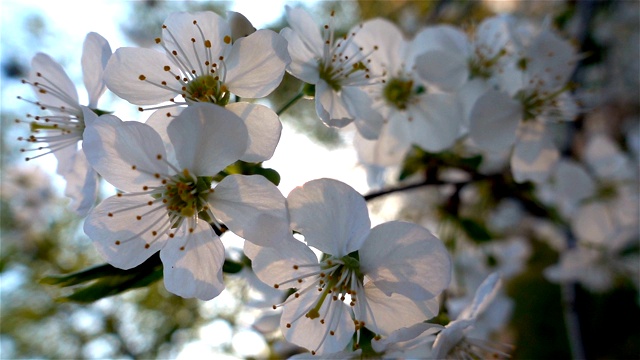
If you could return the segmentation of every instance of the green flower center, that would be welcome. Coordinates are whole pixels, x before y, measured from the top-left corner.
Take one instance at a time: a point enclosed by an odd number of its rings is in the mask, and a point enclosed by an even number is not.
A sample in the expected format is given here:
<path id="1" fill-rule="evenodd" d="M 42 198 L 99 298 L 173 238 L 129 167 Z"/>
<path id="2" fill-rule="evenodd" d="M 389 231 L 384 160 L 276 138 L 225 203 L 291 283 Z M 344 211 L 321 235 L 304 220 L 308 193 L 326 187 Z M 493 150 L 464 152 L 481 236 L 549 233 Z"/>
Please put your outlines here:
<path id="1" fill-rule="evenodd" d="M 414 89 L 414 82 L 410 79 L 394 78 L 387 82 L 387 83 L 383 90 L 383 95 L 387 103 L 401 110 L 405 110 L 410 102 L 416 94 L 424 91 L 423 87 Z"/>
<path id="2" fill-rule="evenodd" d="M 199 177 L 195 180 L 190 175 L 186 169 L 180 174 L 176 175 L 171 179 L 170 183 L 165 186 L 165 191 L 161 194 L 163 201 L 166 205 L 171 216 L 193 217 L 205 208 L 206 198 L 209 193 L 213 191 L 211 188 L 211 180 L 204 177 Z"/>
<path id="3" fill-rule="evenodd" d="M 202 75 L 188 82 L 186 89 L 186 99 L 196 102 L 207 102 L 216 104 L 222 106 L 226 105 L 229 101 L 230 93 L 224 84 L 220 81 L 218 76 L 208 75 Z"/>
<path id="4" fill-rule="evenodd" d="M 321 277 L 326 277 L 326 286 L 322 287 L 322 292 L 316 304 L 305 316 L 312 319 L 318 318 L 320 314 L 319 312 L 325 300 L 329 294 L 333 294 L 334 297 L 339 296 L 335 294 L 348 294 L 352 296 L 352 302 L 355 303 L 355 293 L 352 288 L 355 288 L 355 284 L 352 284 L 353 274 L 358 282 L 362 283 L 364 276 L 361 274 L 359 261 L 357 258 L 357 252 L 338 259 L 343 263 L 329 273 Z M 335 263 L 329 259 L 322 264 L 322 269 L 330 269 L 335 267 Z"/>

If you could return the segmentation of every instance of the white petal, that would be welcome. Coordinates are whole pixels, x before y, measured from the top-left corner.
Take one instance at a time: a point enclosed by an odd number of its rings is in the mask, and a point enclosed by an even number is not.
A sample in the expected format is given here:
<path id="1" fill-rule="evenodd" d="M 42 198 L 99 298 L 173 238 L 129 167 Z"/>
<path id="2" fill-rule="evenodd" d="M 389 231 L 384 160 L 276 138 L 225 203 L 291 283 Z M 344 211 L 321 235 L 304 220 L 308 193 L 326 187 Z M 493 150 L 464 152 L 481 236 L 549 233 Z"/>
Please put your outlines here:
<path id="1" fill-rule="evenodd" d="M 103 80 L 103 72 L 112 53 L 110 46 L 107 40 L 100 35 L 94 32 L 90 32 L 86 37 L 83 45 L 82 62 L 83 80 L 89 96 L 89 107 L 96 108 L 100 96 L 104 93 L 106 86 Z"/>
<path id="2" fill-rule="evenodd" d="M 335 91 L 324 81 L 320 80 L 316 85 L 315 92 L 315 102 L 316 112 L 318 116 L 326 125 L 340 128 L 345 126 L 352 122 L 354 118 L 354 116 L 350 114 L 340 95 Z"/>
<path id="3" fill-rule="evenodd" d="M 365 326 L 375 333 L 382 335 L 388 335 L 399 329 L 411 326 L 429 319 L 437 315 L 439 308 L 439 302 L 437 298 L 433 298 L 428 300 L 416 301 L 396 293 L 390 296 L 386 295 L 372 283 L 368 283 L 365 287 L 365 292 L 364 296 L 370 311 L 366 313 L 366 317 L 362 319 L 367 325 Z"/>
<path id="4" fill-rule="evenodd" d="M 483 149 L 496 152 L 504 150 L 513 144 L 516 138 L 516 131 L 520 122 L 522 111 L 521 105 L 516 101 L 512 99 L 505 93 L 492 90 L 487 92 L 478 99 L 472 109 L 470 119 L 470 128 L 469 135 L 476 145 Z"/>
<path id="5" fill-rule="evenodd" d="M 307 11 L 300 7 L 293 8 L 289 6 L 285 6 L 287 21 L 292 30 L 300 37 L 302 41 L 309 50 L 321 56 L 324 42 L 320 32 L 319 27 L 316 22 Z"/>
<path id="6" fill-rule="evenodd" d="M 593 195 L 595 190 L 595 183 L 584 167 L 580 164 L 574 161 L 566 159 L 560 159 L 556 167 L 555 176 L 555 186 L 557 195 L 556 200 L 563 214 L 570 217 L 581 201 Z"/>
<path id="7" fill-rule="evenodd" d="M 113 266 L 124 269 L 130 269 L 140 264 L 153 254 L 162 248 L 168 239 L 163 230 L 170 219 L 162 204 L 147 205 L 149 201 L 155 200 L 150 196 L 146 195 L 124 196 L 112 196 L 103 201 L 89 213 L 84 225 L 84 231 L 94 242 L 99 253 Z M 136 217 L 140 215 L 140 220 Z"/>
<path id="8" fill-rule="evenodd" d="M 170 122 L 167 128 L 167 132 L 175 151 L 179 166 L 192 172 L 197 176 L 213 176 L 230 164 L 238 160 L 245 152 L 247 148 L 248 136 L 245 124 L 237 115 L 217 105 L 205 103 L 200 103 L 189 106 Z"/>
<path id="9" fill-rule="evenodd" d="M 359 249 L 370 230 L 370 221 L 366 204 L 363 197 L 351 187 L 341 182 L 330 179 L 319 179 L 308 182 L 292 191 L 287 198 L 292 228 L 304 235 L 307 244 L 336 257 L 341 257 Z"/>
<path id="10" fill-rule="evenodd" d="M 66 174 L 65 179 L 67 183 L 65 189 L 65 195 L 72 199 L 71 209 L 82 217 L 86 216 L 90 209 L 95 205 L 98 191 L 98 178 L 97 174 L 89 164 L 83 151 L 77 151 L 75 158 L 74 165 L 70 172 Z"/>
<path id="11" fill-rule="evenodd" d="M 542 183 L 548 178 L 550 171 L 556 163 L 559 157 L 559 153 L 545 124 L 537 121 L 529 121 L 522 124 L 518 130 L 518 138 L 511 159 L 511 165 L 514 178 L 516 182 L 532 181 L 538 183 Z"/>
<path id="12" fill-rule="evenodd" d="M 159 185 L 161 181 L 154 176 L 155 173 L 168 175 L 168 167 L 166 161 L 165 149 L 161 138 L 152 128 L 145 124 L 133 121 L 129 122 L 123 122 L 113 115 L 105 115 L 98 117 L 89 110 L 84 108 L 84 114 L 86 126 L 83 136 L 83 149 L 89 162 L 97 172 L 118 189 L 128 192 L 142 191 L 143 186 Z"/>
<path id="13" fill-rule="evenodd" d="M 375 351 L 380 353 L 385 352 L 388 354 L 392 351 L 403 351 L 410 350 L 419 345 L 428 341 L 428 338 L 445 327 L 437 324 L 427 323 L 422 322 L 409 327 L 401 328 L 391 333 L 389 336 L 385 337 L 378 341 L 374 341 L 371 343 L 372 347 Z"/>
<path id="14" fill-rule="evenodd" d="M 181 62 L 187 67 L 187 71 L 195 70 L 198 75 L 208 74 L 205 63 L 209 58 L 216 62 L 220 55 L 226 58 L 231 47 L 232 33 L 227 21 L 217 14 L 210 11 L 190 12 L 178 12 L 170 14 L 164 22 L 165 27 L 162 31 L 162 38 L 169 52 L 176 51 Z M 207 40 L 210 42 L 209 46 L 204 45 Z"/>
<path id="15" fill-rule="evenodd" d="M 234 94 L 242 97 L 255 98 L 260 98 L 269 94 L 279 85 L 282 80 L 286 66 L 290 63 L 291 59 L 287 51 L 287 41 L 280 35 L 270 30 L 259 30 L 247 37 L 239 39 L 234 43 L 230 54 L 226 62 L 227 72 L 224 82 Z"/>
<path id="16" fill-rule="evenodd" d="M 245 252 L 252 261 L 252 267 L 254 272 L 262 282 L 268 285 L 282 284 L 279 288 L 283 289 L 288 288 L 302 288 L 307 286 L 308 284 L 304 278 L 302 284 L 295 281 L 281 284 L 286 281 L 315 272 L 317 269 L 310 267 L 301 267 L 297 270 L 294 269 L 294 265 L 311 264 L 317 264 L 318 260 L 315 254 L 308 246 L 292 237 L 290 233 L 284 242 L 278 248 L 272 247 L 262 247 L 245 241 Z"/>
<path id="17" fill-rule="evenodd" d="M 186 223 L 180 226 L 174 236 L 159 253 L 164 267 L 164 281 L 167 291 L 186 298 L 197 298 L 203 300 L 209 300 L 217 296 L 224 288 L 222 273 L 222 266 L 225 260 L 224 246 L 207 222 L 199 221 L 191 234 Z"/>
<path id="18" fill-rule="evenodd" d="M 319 68 L 318 61 L 322 56 L 320 49 L 310 49 L 298 33 L 289 28 L 283 28 L 280 33 L 288 42 L 288 51 L 291 57 L 291 62 L 287 68 L 287 70 L 295 77 L 307 83 L 316 84 L 319 79 Z"/>
<path id="19" fill-rule="evenodd" d="M 460 29 L 450 25 L 438 25 L 425 27 L 417 33 L 412 41 L 413 44 L 418 44 L 426 51 L 414 53 L 418 55 L 427 51 L 438 50 L 444 51 L 454 55 L 466 63 L 472 51 L 470 43 L 466 34 Z"/>
<path id="20" fill-rule="evenodd" d="M 458 89 L 467 81 L 469 74 L 467 59 L 458 54 L 441 50 L 430 50 L 416 58 L 416 70 L 423 80 L 443 91 L 450 92 Z"/>
<path id="21" fill-rule="evenodd" d="M 380 18 L 374 18 L 363 23 L 361 28 L 355 38 L 355 42 L 366 51 L 372 51 L 376 46 L 379 50 L 373 52 L 371 56 L 371 63 L 370 69 L 373 74 L 381 74 L 388 69 L 402 69 L 402 64 L 408 61 L 405 57 L 408 45 L 400 29 L 392 22 L 386 19 Z"/>
<path id="22" fill-rule="evenodd" d="M 346 105 L 350 112 L 355 118 L 354 122 L 360 135 L 364 138 L 370 140 L 378 138 L 384 124 L 384 120 L 380 113 L 373 108 L 373 101 L 367 92 L 363 91 L 361 88 L 348 86 L 349 87 L 343 87 L 341 93 L 343 101 Z"/>
<path id="23" fill-rule="evenodd" d="M 173 71 L 178 72 L 178 70 L 172 61 L 163 53 L 151 49 L 139 48 L 125 48 L 118 48 L 108 61 L 104 74 L 104 80 L 108 88 L 118 96 L 134 104 L 143 105 L 152 105 L 167 101 L 182 93 L 182 83 L 169 72 L 164 70 L 164 66 L 169 66 Z M 161 85 L 163 81 L 167 83 L 166 87 Z"/>
<path id="24" fill-rule="evenodd" d="M 467 319 L 462 319 L 460 320 L 455 320 L 449 323 L 437 336 L 432 349 L 432 357 L 435 359 L 443 359 L 447 358 L 450 351 L 464 338 L 466 329 L 474 325 L 475 322 Z"/>
<path id="25" fill-rule="evenodd" d="M 79 107 L 77 91 L 75 86 L 62 67 L 49 56 L 43 53 L 37 53 L 33 58 L 31 63 L 32 68 L 28 79 L 33 83 L 39 83 L 41 87 L 45 86 L 50 89 L 44 92 L 36 91 L 36 95 L 41 103 L 46 105 L 52 108 L 61 107 L 75 111 L 79 111 Z"/>
<path id="26" fill-rule="evenodd" d="M 77 144 L 72 144 L 74 145 L 67 146 L 58 150 L 53 153 L 57 161 L 56 173 L 63 176 L 71 172 L 74 166 L 76 155 L 79 150 Z"/>
<path id="27" fill-rule="evenodd" d="M 341 301 L 332 301 L 330 296 L 325 299 L 319 310 L 320 317 L 313 319 L 308 318 L 304 315 L 314 306 L 320 298 L 320 293 L 312 289 L 285 306 L 281 318 L 281 329 L 287 341 L 314 351 L 319 355 L 343 351 L 351 339 L 355 330 L 355 326 L 350 314 L 349 307 Z M 329 334 L 330 330 L 334 331 L 334 335 Z M 324 318 L 324 325 L 319 321 Z M 286 324 L 292 324 L 288 328 Z"/>
<path id="28" fill-rule="evenodd" d="M 536 81 L 536 87 L 543 91 L 547 91 L 551 92 L 565 85 L 572 74 L 576 64 L 576 57 L 575 50 L 568 41 L 561 38 L 549 30 L 542 30 L 530 45 L 527 50 L 526 58 L 528 59 L 526 71 L 530 79 Z"/>
<path id="29" fill-rule="evenodd" d="M 458 317 L 458 319 L 464 318 L 465 319 L 474 319 L 484 312 L 485 310 L 493 300 L 501 286 L 501 280 L 498 272 L 494 272 L 487 276 L 483 282 L 478 287 L 476 291 L 472 302 Z"/>
<path id="30" fill-rule="evenodd" d="M 585 161 L 590 168 L 595 172 L 597 177 L 601 179 L 632 179 L 637 172 L 637 164 L 633 167 L 630 160 L 621 151 L 617 144 L 612 141 L 609 137 L 603 134 L 597 134 L 590 138 L 585 149 Z"/>
<path id="31" fill-rule="evenodd" d="M 260 175 L 247 176 L 243 175 L 231 175 L 224 178 L 215 188 L 213 194 L 209 196 L 209 203 L 214 214 L 221 221 L 232 231 L 239 236 L 258 245 L 269 246 L 278 240 L 263 236 L 264 229 L 262 227 L 266 225 L 260 221 L 262 215 L 267 215 L 286 223 L 287 219 L 286 201 L 276 186 Z"/>
<path id="32" fill-rule="evenodd" d="M 411 119 L 408 124 L 411 132 L 412 143 L 413 143 L 430 152 L 437 152 L 445 150 L 453 145 L 460 135 L 462 130 L 463 115 L 460 103 L 455 95 L 445 94 L 427 94 L 417 107 L 410 107 Z"/>
<path id="33" fill-rule="evenodd" d="M 271 158 L 280 139 L 282 128 L 282 124 L 277 114 L 272 110 L 264 105 L 239 102 L 230 104 L 224 107 L 237 115 L 244 121 L 248 131 L 248 146 L 247 150 L 240 160 L 248 162 L 260 162 L 265 161 Z"/>
<path id="34" fill-rule="evenodd" d="M 451 261 L 448 253 L 441 241 L 424 228 L 414 224 L 394 221 L 381 224 L 373 228 L 369 236 L 359 251 L 361 268 L 362 272 L 373 281 L 376 286 L 388 296 L 394 293 L 402 294 L 414 300 L 426 300 L 436 296 L 447 287 L 451 279 Z"/>
<path id="35" fill-rule="evenodd" d="M 242 37 L 245 37 L 255 32 L 256 30 L 248 19 L 243 15 L 237 12 L 231 11 L 227 11 L 227 20 L 231 29 L 232 37 L 233 41 L 234 41 Z"/>
<path id="36" fill-rule="evenodd" d="M 385 166 L 395 166 L 401 164 L 406 154 L 410 148 L 411 144 L 406 137 L 408 133 L 408 127 L 406 122 L 401 122 L 396 121 L 387 123 L 382 126 L 378 140 L 368 140 L 357 134 L 354 139 L 354 145 L 358 153 L 359 160 L 364 163 Z"/>

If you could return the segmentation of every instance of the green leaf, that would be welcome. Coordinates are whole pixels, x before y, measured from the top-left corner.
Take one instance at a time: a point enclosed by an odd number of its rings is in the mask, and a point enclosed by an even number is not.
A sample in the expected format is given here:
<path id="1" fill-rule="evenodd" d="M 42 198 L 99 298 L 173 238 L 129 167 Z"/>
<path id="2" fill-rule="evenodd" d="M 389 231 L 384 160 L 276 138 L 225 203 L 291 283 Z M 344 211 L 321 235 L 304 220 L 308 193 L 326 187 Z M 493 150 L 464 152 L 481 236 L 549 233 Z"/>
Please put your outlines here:
<path id="1" fill-rule="evenodd" d="M 478 242 L 486 242 L 492 240 L 493 238 L 486 227 L 478 222 L 472 219 L 468 218 L 459 218 L 459 223 L 462 228 L 469 237 L 474 240 Z"/>
<path id="2" fill-rule="evenodd" d="M 263 168 L 261 163 L 250 163 L 242 161 L 238 161 L 230 165 L 214 177 L 213 180 L 219 182 L 225 177 L 229 175 L 235 174 L 250 175 L 261 175 L 271 182 L 275 185 L 279 185 L 280 179 L 281 179 L 279 174 L 276 170 L 268 168 Z"/>
<path id="3" fill-rule="evenodd" d="M 118 294 L 131 289 L 147 286 L 152 283 L 162 278 L 163 273 L 161 260 L 157 252 L 143 263 L 136 267 L 128 270 L 118 269 L 109 264 L 101 265 L 89 268 L 73 273 L 65 275 L 54 275 L 48 276 L 40 280 L 41 283 L 51 285 L 57 285 L 61 287 L 78 286 L 70 295 L 57 299 L 61 301 L 73 301 L 85 303 L 93 302 L 102 298 Z"/>
<path id="4" fill-rule="evenodd" d="M 225 260 L 224 264 L 223 265 L 222 270 L 224 273 L 233 274 L 238 273 L 242 270 L 243 266 L 243 264 L 229 260 Z"/>

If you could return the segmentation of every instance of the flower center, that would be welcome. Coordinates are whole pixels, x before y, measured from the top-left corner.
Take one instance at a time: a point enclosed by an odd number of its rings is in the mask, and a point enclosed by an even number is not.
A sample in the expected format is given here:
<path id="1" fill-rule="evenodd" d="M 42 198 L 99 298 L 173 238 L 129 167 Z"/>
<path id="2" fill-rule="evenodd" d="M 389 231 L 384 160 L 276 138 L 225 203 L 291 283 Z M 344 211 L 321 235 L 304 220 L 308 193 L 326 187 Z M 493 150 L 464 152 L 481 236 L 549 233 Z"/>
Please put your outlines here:
<path id="1" fill-rule="evenodd" d="M 405 110 L 414 96 L 420 92 L 420 89 L 414 90 L 414 83 L 412 79 L 394 78 L 388 81 L 383 90 L 383 95 L 387 103 L 401 110 Z"/>
<path id="2" fill-rule="evenodd" d="M 188 217 L 192 217 L 196 215 L 205 208 L 206 196 L 212 191 L 211 186 L 211 180 L 205 177 L 197 177 L 195 181 L 186 168 L 182 173 L 174 176 L 170 179 L 161 194 L 162 200 L 165 204 L 171 217 L 175 216 Z"/>
<path id="3" fill-rule="evenodd" d="M 189 81 L 186 86 L 186 99 L 196 102 L 208 102 L 223 106 L 229 102 L 230 94 L 227 88 L 223 85 L 218 76 L 214 76 L 209 74 L 199 76 L 194 79 Z"/>

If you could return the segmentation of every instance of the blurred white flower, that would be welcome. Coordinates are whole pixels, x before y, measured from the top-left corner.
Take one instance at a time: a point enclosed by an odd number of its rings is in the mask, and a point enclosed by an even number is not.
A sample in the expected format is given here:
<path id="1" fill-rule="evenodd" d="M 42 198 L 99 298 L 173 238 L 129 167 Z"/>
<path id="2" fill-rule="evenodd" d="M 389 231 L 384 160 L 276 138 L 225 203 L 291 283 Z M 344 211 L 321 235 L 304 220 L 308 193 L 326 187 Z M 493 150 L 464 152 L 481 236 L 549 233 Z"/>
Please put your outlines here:
<path id="1" fill-rule="evenodd" d="M 16 121 L 29 123 L 33 134 L 28 137 L 21 137 L 17 140 L 40 145 L 29 149 L 21 149 L 22 152 L 40 152 L 34 156 L 27 157 L 26 161 L 52 153 L 58 161 L 57 173 L 64 177 L 67 182 L 65 194 L 73 200 L 71 208 L 83 217 L 95 204 L 98 188 L 98 176 L 87 162 L 85 155 L 79 146 L 82 140 L 85 127 L 82 107 L 79 102 L 76 87 L 62 67 L 46 54 L 37 53 L 32 60 L 32 67 L 29 79 L 22 82 L 33 85 L 38 101 L 34 102 L 41 110 L 49 110 L 51 115 L 35 115 L 27 114 L 28 121 Z M 84 84 L 89 95 L 88 107 L 93 111 L 105 113 L 97 108 L 98 100 L 106 89 L 103 79 L 103 70 L 111 55 L 111 49 L 107 41 L 100 35 L 92 32 L 87 35 L 83 45 L 82 64 Z"/>

